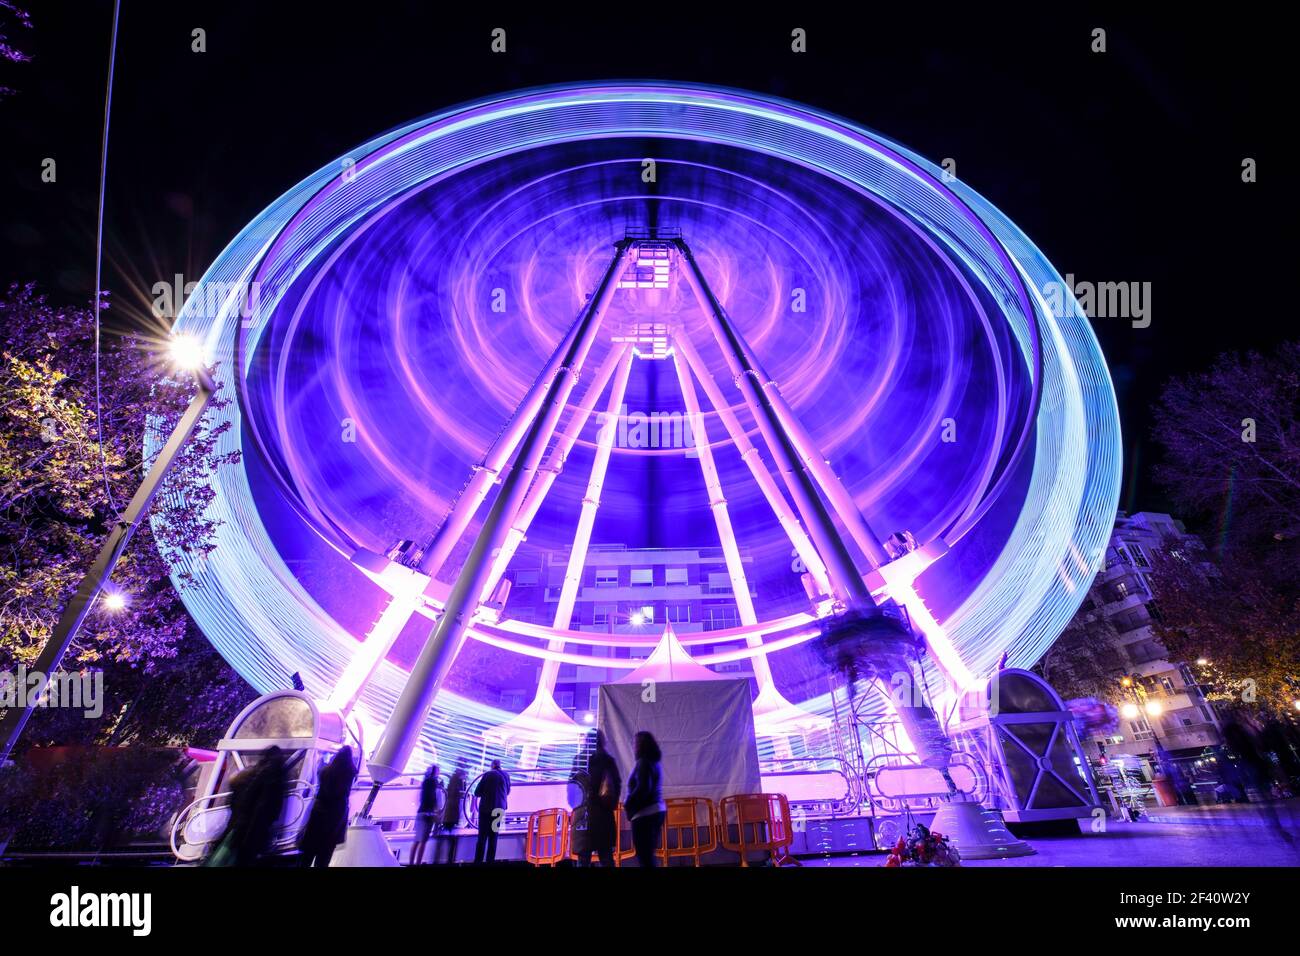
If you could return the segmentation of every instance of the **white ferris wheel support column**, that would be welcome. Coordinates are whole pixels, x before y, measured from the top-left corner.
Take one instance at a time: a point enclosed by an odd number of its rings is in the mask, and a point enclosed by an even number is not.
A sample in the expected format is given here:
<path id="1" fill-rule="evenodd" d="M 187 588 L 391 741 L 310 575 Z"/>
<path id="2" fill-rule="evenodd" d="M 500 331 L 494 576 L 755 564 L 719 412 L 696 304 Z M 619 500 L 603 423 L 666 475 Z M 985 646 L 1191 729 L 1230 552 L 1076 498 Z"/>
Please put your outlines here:
<path id="1" fill-rule="evenodd" d="M 632 347 L 627 345 L 613 382 L 599 435 L 586 492 L 584 496 L 553 623 L 556 629 L 564 630 L 569 628 L 580 584 L 605 478 L 617 433 L 622 407 L 634 357 Z M 538 692 L 553 693 L 561 664 L 548 657 L 543 663 Z M 558 651 L 563 649 L 563 641 L 553 640 L 548 643 L 548 650 Z"/>
<path id="2" fill-rule="evenodd" d="M 741 339 L 741 345 L 745 348 L 752 367 L 762 379 L 762 388 L 771 401 L 774 410 L 805 466 L 825 494 L 832 508 L 847 528 L 851 536 L 873 567 L 878 568 L 890 560 L 878 537 L 868 525 L 857 506 L 826 458 L 816 447 L 812 437 L 787 403 L 776 382 L 768 376 Z"/>
<path id="3" fill-rule="evenodd" d="M 691 427 L 692 442 L 708 492 L 710 508 L 713 514 L 740 619 L 743 625 L 755 625 L 758 621 L 723 490 L 703 419 L 697 394 L 685 361 L 674 356 L 673 361 Z M 756 680 L 760 694 L 773 682 L 770 665 L 765 655 L 755 655 L 752 660 Z M 746 636 L 746 643 L 751 647 L 761 647 L 763 642 L 761 636 L 754 634 Z"/>
<path id="4" fill-rule="evenodd" d="M 530 425 L 536 417 L 549 388 L 571 348 L 586 316 L 590 315 L 590 302 L 588 308 L 571 327 L 479 465 L 475 467 L 474 474 L 435 533 L 419 562 L 419 570 L 432 578 L 441 568 L 468 526 L 474 515 L 500 476 Z"/>
<path id="5" fill-rule="evenodd" d="M 769 449 L 785 478 L 789 491 L 830 573 L 834 595 L 845 608 L 869 611 L 877 607 L 819 494 L 817 486 L 788 433 L 768 391 L 759 386 L 766 379 L 704 277 L 687 244 L 681 239 L 675 241 L 688 266 L 687 276 L 711 326 L 714 335 Z M 943 771 L 951 789 L 947 768 L 951 758 L 951 747 L 931 708 L 926 703 L 891 701 L 923 764 Z M 875 647 L 866 660 L 877 678 L 909 673 L 917 680 L 913 665 L 900 641 Z"/>
<path id="6" fill-rule="evenodd" d="M 721 350 L 776 464 L 783 476 L 796 506 L 828 570 L 833 596 L 846 606 L 869 609 L 877 606 L 837 531 L 812 479 L 801 463 L 800 457 L 768 395 L 760 386 L 763 375 L 753 365 L 747 349 L 707 282 L 686 241 L 678 239 L 675 244 L 689 268 L 684 270 Z"/>
<path id="7" fill-rule="evenodd" d="M 375 783 L 365 813 L 382 785 L 403 773 L 426 716 L 460 646 L 470 619 L 479 606 L 478 599 L 491 568 L 494 555 L 504 542 L 527 489 L 527 480 L 536 470 L 614 294 L 632 241 L 624 238 L 616 246 L 612 260 L 576 328 L 560 365 L 540 404 L 538 416 L 530 422 L 515 463 L 506 476 L 450 592 L 444 610 L 412 668 L 377 747 L 368 763 Z"/>
<path id="8" fill-rule="evenodd" d="M 551 355 L 542 373 L 522 400 L 482 461 L 475 468 L 474 475 L 439 528 L 421 560 L 420 571 L 431 581 L 460 537 L 532 422 L 581 324 L 581 315 Z M 345 716 L 350 713 L 408 622 L 424 602 L 424 585 L 407 587 L 392 597 L 353 654 L 330 694 L 325 706 Z M 508 555 L 506 560 L 495 564 L 485 600 L 509 561 Z M 609 373 L 603 366 L 597 373 L 596 394 L 589 399 L 593 405 Z M 512 534 L 501 550 L 511 554 L 518 545 Z M 554 453 L 548 463 L 557 473 L 567 449 L 557 459 Z M 522 509 L 527 511 L 530 501 L 526 499 Z M 414 585 L 424 580 L 416 577 Z M 575 428 L 581 429 L 575 418 Z"/>
<path id="9" fill-rule="evenodd" d="M 506 540 L 494 562 L 492 571 L 480 597 L 481 602 L 488 601 L 521 543 L 525 540 L 530 526 L 551 488 L 563 470 L 567 458 L 585 426 L 599 398 L 609 383 L 625 354 L 630 363 L 630 346 L 623 350 L 612 348 L 597 370 L 583 396 L 582 402 L 576 407 L 568 428 L 557 440 L 540 473 L 534 482 L 515 517 Z"/>
<path id="10" fill-rule="evenodd" d="M 786 499 L 768 470 L 760 452 L 749 439 L 744 428 L 701 361 L 689 339 L 683 335 L 675 338 L 674 347 L 698 380 L 719 419 L 798 555 L 822 594 L 831 594 L 831 587 L 825 565 Z"/>

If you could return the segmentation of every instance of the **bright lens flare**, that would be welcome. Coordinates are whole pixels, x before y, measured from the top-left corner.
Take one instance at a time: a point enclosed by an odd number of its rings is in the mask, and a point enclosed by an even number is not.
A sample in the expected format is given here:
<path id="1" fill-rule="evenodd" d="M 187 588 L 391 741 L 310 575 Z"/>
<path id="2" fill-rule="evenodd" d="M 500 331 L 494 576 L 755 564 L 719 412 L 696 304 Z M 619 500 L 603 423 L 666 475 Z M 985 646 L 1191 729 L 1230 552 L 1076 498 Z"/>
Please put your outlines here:
<path id="1" fill-rule="evenodd" d="M 1121 715 L 1126 719 L 1133 719 L 1139 716 L 1140 712 L 1139 707 L 1133 703 L 1126 703 L 1121 708 Z"/>
<path id="2" fill-rule="evenodd" d="M 204 355 L 202 346 L 198 340 L 192 336 L 186 335 L 176 335 L 170 339 L 168 347 L 169 356 L 172 363 L 178 370 L 187 371 L 193 371 L 199 369 L 204 363 Z"/>
<path id="3" fill-rule="evenodd" d="M 124 609 L 127 603 L 124 595 L 119 592 L 109 592 L 104 595 L 103 600 L 103 605 L 106 610 L 115 613 Z"/>
<path id="4" fill-rule="evenodd" d="M 1154 717 L 1157 717 L 1161 715 L 1163 711 L 1163 706 L 1157 701 L 1149 701 L 1145 706 L 1147 714 Z"/>

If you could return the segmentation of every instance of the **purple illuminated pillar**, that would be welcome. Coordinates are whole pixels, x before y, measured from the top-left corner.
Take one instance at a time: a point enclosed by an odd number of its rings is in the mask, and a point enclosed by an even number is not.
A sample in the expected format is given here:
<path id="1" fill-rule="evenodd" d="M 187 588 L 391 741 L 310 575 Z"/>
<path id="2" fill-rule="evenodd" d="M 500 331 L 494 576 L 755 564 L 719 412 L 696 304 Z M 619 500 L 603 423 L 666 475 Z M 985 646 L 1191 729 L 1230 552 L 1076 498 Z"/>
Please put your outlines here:
<path id="1" fill-rule="evenodd" d="M 767 393 L 760 386 L 761 374 L 753 365 L 747 349 L 708 284 L 687 243 L 679 239 L 676 244 L 688 267 L 685 273 L 709 323 L 710 327 L 779 470 L 785 479 L 792 498 L 829 572 L 834 596 L 845 605 L 868 609 L 876 605 L 840 537 L 811 477 L 800 464 L 800 457 Z"/>
<path id="2" fill-rule="evenodd" d="M 368 766 L 376 785 L 366 806 L 366 813 L 380 786 L 403 773 L 428 711 L 456 655 L 491 568 L 493 556 L 503 544 L 527 490 L 527 477 L 535 472 L 616 289 L 632 241 L 622 240 L 616 245 L 614 256 L 597 290 L 576 327 L 557 373 L 546 389 L 537 417 L 530 422 L 513 468 L 509 470 L 449 594 L 445 608 L 416 661 Z"/>
<path id="3" fill-rule="evenodd" d="M 480 601 L 488 601 L 520 545 L 525 539 L 532 522 L 554 483 L 563 470 L 568 456 L 590 417 L 596 403 L 613 376 L 626 350 L 613 348 L 598 369 L 584 394 L 582 402 L 576 407 L 568 428 L 557 441 L 540 474 L 529 491 L 513 523 L 505 543 L 493 564 L 492 571 L 480 597 Z"/>
<path id="4" fill-rule="evenodd" d="M 836 597 L 847 607 L 870 611 L 876 606 L 817 491 L 810 463 L 801 455 L 770 393 L 759 384 L 767 380 L 708 284 L 684 240 L 677 240 L 678 248 L 689 267 L 686 274 L 709 322 L 715 337 L 799 511 L 827 567 Z M 952 751 L 935 715 L 927 704 L 891 701 L 923 764 L 941 770 L 951 790 L 953 786 L 948 771 Z M 863 649 L 864 664 L 881 679 L 892 683 L 895 674 L 909 674 L 914 682 L 921 678 L 906 651 L 906 641 L 882 639 Z"/>
<path id="5" fill-rule="evenodd" d="M 687 336 L 679 335 L 674 338 L 674 348 L 697 378 L 734 445 L 805 567 L 811 575 L 819 593 L 829 595 L 832 591 L 825 565 L 769 471 L 759 451 L 749 439 L 742 425 L 703 364 Z"/>
<path id="6" fill-rule="evenodd" d="M 573 610 L 579 589 L 610 458 L 617 433 L 619 420 L 634 357 L 632 346 L 626 345 L 611 389 L 602 426 L 598 433 L 596 450 L 580 512 L 553 623 L 556 630 L 569 630 Z M 548 657 L 544 662 L 539 682 L 538 695 L 552 693 L 558 676 L 560 662 Z M 563 649 L 563 641 L 556 639 L 548 642 L 548 649 L 558 651 Z"/>
<path id="7" fill-rule="evenodd" d="M 573 344 L 585 317 L 590 314 L 589 308 L 572 326 L 480 464 L 476 466 L 473 476 L 436 532 L 419 563 L 419 570 L 432 578 L 438 572 L 457 543 L 514 452 L 528 427 L 534 420 L 551 384 Z"/>
<path id="8" fill-rule="evenodd" d="M 695 388 L 685 361 L 674 356 L 673 362 L 691 426 L 692 442 L 709 496 L 709 504 L 714 517 L 734 597 L 742 624 L 753 625 L 758 621 L 731 520 L 720 478 L 713 456 Z M 752 659 L 755 676 L 760 694 L 772 685 L 771 668 L 766 656 L 759 654 Z M 751 634 L 745 638 L 749 647 L 761 647 L 763 643 L 761 635 Z"/>

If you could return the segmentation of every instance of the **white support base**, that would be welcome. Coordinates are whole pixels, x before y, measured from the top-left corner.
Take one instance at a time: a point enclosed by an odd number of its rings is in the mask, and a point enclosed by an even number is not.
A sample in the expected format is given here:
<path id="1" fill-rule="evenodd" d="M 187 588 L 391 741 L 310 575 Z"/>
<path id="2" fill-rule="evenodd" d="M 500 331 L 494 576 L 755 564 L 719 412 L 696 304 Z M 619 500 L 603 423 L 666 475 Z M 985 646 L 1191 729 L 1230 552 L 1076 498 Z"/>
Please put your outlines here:
<path id="1" fill-rule="evenodd" d="M 349 825 L 344 842 L 335 852 L 330 862 L 330 867 L 398 867 L 399 863 L 389 846 L 378 824 L 370 822 L 359 821 Z"/>
<path id="2" fill-rule="evenodd" d="M 954 801 L 943 805 L 937 812 L 930 826 L 931 831 L 949 837 L 960 853 L 963 860 L 998 859 L 1031 855 L 1036 852 L 1028 843 L 1016 837 L 1007 829 L 1000 812 L 970 801 Z"/>

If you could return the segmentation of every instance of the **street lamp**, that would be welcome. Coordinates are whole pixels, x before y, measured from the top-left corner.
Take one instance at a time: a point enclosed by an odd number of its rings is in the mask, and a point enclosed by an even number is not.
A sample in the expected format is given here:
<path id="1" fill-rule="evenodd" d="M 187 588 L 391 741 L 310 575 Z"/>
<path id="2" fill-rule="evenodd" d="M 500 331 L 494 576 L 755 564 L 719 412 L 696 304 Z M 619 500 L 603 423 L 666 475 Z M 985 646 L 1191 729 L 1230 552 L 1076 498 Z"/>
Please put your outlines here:
<path id="1" fill-rule="evenodd" d="M 105 594 L 102 602 L 105 610 L 115 613 L 124 609 L 127 603 L 124 595 L 119 591 L 112 591 Z"/>
<path id="2" fill-rule="evenodd" d="M 169 339 L 168 350 L 171 363 L 178 371 L 195 372 L 204 366 L 204 355 L 201 343 L 193 336 L 181 334 L 173 336 Z"/>

